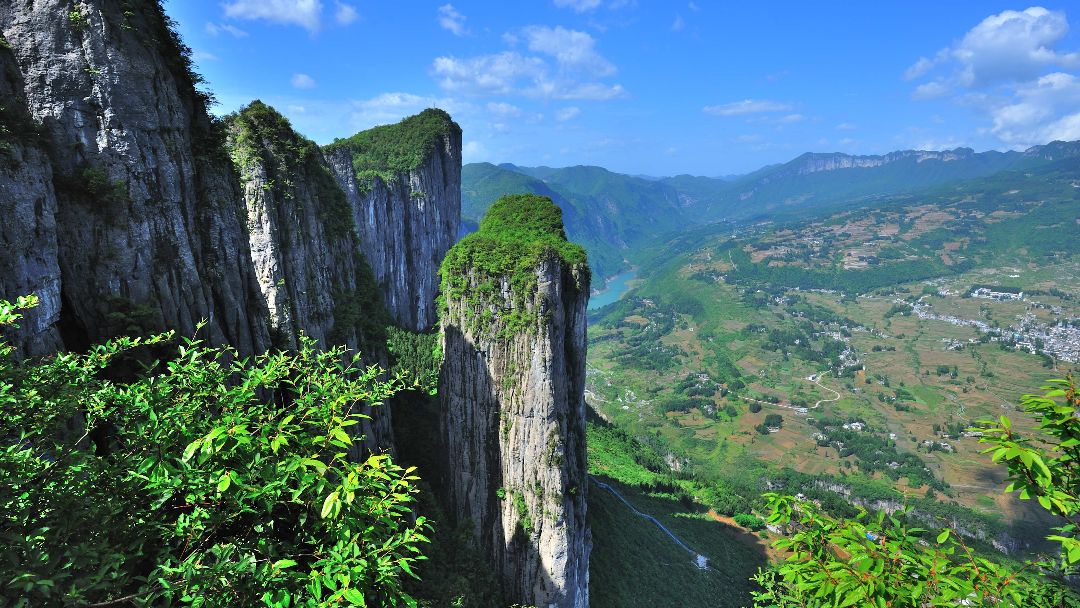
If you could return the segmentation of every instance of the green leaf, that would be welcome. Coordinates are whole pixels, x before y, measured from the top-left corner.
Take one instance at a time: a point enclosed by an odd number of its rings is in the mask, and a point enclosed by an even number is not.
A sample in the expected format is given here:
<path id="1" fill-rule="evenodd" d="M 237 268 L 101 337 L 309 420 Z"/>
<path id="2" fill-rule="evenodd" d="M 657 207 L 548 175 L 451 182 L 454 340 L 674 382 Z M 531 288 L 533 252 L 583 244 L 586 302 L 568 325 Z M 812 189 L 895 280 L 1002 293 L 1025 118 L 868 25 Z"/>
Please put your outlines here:
<path id="1" fill-rule="evenodd" d="M 217 488 L 218 492 L 224 492 L 230 487 L 231 483 L 231 476 L 229 472 L 225 472 L 219 479 L 217 484 Z"/>
<path id="2" fill-rule="evenodd" d="M 200 446 L 202 442 L 202 438 L 195 440 L 188 445 L 183 453 L 182 460 L 185 462 L 189 461 L 193 456 Z"/>
<path id="3" fill-rule="evenodd" d="M 335 508 L 339 501 L 339 496 L 337 490 L 328 495 L 324 501 L 321 511 L 321 517 L 326 519 Z"/>
<path id="4" fill-rule="evenodd" d="M 946 528 L 946 529 L 942 530 L 940 534 L 937 537 L 937 543 L 940 544 L 944 543 L 948 539 L 950 534 L 950 530 Z"/>
<path id="5" fill-rule="evenodd" d="M 272 569 L 277 570 L 282 570 L 290 568 L 297 565 L 296 561 L 289 559 L 282 559 L 277 561 L 272 565 Z"/>

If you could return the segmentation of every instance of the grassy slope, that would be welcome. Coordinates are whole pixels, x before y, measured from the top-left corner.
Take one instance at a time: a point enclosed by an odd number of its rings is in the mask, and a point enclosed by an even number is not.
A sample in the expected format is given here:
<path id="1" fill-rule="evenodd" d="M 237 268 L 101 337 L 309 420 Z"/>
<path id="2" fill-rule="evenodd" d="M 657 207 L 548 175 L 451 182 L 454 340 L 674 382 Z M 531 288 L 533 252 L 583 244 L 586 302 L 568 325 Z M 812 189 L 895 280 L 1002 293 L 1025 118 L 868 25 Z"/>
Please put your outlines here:
<path id="1" fill-rule="evenodd" d="M 707 509 L 690 498 L 690 494 L 702 492 L 705 488 L 691 481 L 673 478 L 657 452 L 642 443 L 616 431 L 597 419 L 589 425 L 589 472 L 613 486 L 640 511 L 650 514 L 661 521 L 693 549 L 708 557 L 712 569 L 702 572 L 692 562 L 692 556 L 676 544 L 652 523 L 638 516 L 605 489 L 593 484 L 589 491 L 589 522 L 592 528 L 594 546 L 590 562 L 590 592 L 592 605 L 600 608 L 673 607 L 704 605 L 725 607 L 749 605 L 751 585 L 749 578 L 767 561 L 762 541 L 747 531 L 707 518 Z"/>

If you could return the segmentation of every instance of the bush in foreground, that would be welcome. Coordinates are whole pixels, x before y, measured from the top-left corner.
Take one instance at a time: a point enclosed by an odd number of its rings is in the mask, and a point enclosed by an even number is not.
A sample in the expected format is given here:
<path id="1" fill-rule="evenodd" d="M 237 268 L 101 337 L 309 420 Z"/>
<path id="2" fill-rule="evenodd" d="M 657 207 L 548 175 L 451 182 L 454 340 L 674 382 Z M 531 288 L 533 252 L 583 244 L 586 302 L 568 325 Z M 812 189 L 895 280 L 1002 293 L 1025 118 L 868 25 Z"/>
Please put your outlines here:
<path id="1" fill-rule="evenodd" d="M 143 339 L 123 337 L 93 348 L 85 354 L 62 353 L 39 362 L 15 362 L 11 348 L 0 343 L 0 601 L 4 605 L 379 606 L 414 605 L 399 584 L 419 558 L 428 524 L 409 515 L 417 478 L 379 454 L 355 462 L 357 425 L 364 417 L 361 406 L 379 404 L 401 388 L 400 382 L 381 380 L 381 369 L 363 366 L 340 350 L 320 352 L 307 340 L 296 353 L 275 353 L 242 360 L 229 348 L 209 348 L 193 340 L 182 340 L 170 350 L 175 354 L 130 382 L 108 381 L 110 366 L 148 347 L 160 348 L 174 339 L 170 333 Z M 34 305 L 31 297 L 14 304 L 0 301 L 0 326 L 15 323 L 19 309 Z"/>
<path id="2" fill-rule="evenodd" d="M 1066 582 L 1080 563 L 1080 491 L 1080 401 L 1072 379 L 1052 381 L 1042 396 L 1027 395 L 1021 399 L 1026 411 L 1039 419 L 1039 437 L 1023 437 L 1013 431 L 1009 418 L 980 423 L 981 439 L 995 462 L 1004 462 L 1010 471 L 1007 492 L 1017 491 L 1021 499 L 1035 498 L 1042 506 L 1067 522 L 1048 538 L 1061 544 L 1060 556 L 1027 563 L 1015 569 L 985 559 L 971 550 L 958 535 L 946 527 L 935 533 L 908 525 L 903 513 L 895 517 L 882 513 L 847 521 L 829 516 L 813 503 L 775 494 L 766 495 L 770 511 L 768 523 L 788 528 L 789 534 L 775 543 L 777 547 L 789 553 L 789 557 L 776 568 L 759 572 L 754 579 L 763 589 L 754 594 L 756 608 L 879 606 L 921 608 L 931 606 L 1012 606 L 1025 608 L 1080 607 L 1080 599 Z"/>

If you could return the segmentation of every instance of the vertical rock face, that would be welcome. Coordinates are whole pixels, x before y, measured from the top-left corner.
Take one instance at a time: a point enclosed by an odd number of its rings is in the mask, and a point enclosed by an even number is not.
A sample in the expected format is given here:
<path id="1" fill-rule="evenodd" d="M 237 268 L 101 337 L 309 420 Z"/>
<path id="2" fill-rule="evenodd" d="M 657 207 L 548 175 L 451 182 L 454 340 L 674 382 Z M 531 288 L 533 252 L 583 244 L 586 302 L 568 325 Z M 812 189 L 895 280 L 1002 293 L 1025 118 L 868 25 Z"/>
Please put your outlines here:
<path id="1" fill-rule="evenodd" d="M 190 335 L 201 318 L 210 321 L 202 336 L 213 343 L 230 343 L 245 354 L 263 350 L 269 345 L 265 311 L 255 279 L 244 227 L 244 211 L 239 185 L 200 95 L 184 48 L 155 2 L 123 3 L 100 0 L 43 0 L 0 3 L 0 29 L 12 48 L 24 80 L 27 109 L 42 124 L 51 159 L 55 199 L 56 265 L 59 269 L 59 327 L 65 346 L 73 349 L 115 333 L 171 327 Z M 38 291 L 47 305 L 47 315 L 56 316 L 55 286 Z M 42 285 L 55 285 L 55 273 L 46 262 Z M 46 194 L 40 213 L 53 203 Z M 5 284 L 4 298 L 19 294 L 9 292 Z"/>
<path id="2" fill-rule="evenodd" d="M 63 346 L 55 326 L 60 316 L 61 299 L 55 223 L 56 199 L 52 184 L 51 165 L 39 140 L 39 130 L 25 110 L 21 73 L 10 50 L 0 45 L 0 209 L 3 219 L 0 226 L 0 297 L 14 298 L 20 295 L 37 294 L 40 305 L 26 314 L 19 329 L 6 336 L 6 341 L 17 346 L 23 355 L 35 355 L 53 352 Z"/>
<path id="3" fill-rule="evenodd" d="M 414 331 L 423 331 L 434 327 L 438 317 L 435 302 L 438 286 L 437 276 L 434 271 L 456 239 L 460 222 L 461 130 L 444 111 L 430 109 L 397 124 L 374 128 L 326 147 L 327 158 L 352 208 L 362 250 L 369 262 L 382 289 L 388 311 L 398 325 Z"/>
<path id="4" fill-rule="evenodd" d="M 240 174 L 247 211 L 248 236 L 255 273 L 269 313 L 273 336 L 280 347 L 296 347 L 301 332 L 325 345 L 345 344 L 362 350 L 381 334 L 385 316 L 379 292 L 359 245 L 352 212 L 317 145 L 296 133 L 282 115 L 258 100 L 227 119 L 229 152 Z"/>
<path id="5" fill-rule="evenodd" d="M 363 353 L 368 361 L 387 365 L 381 344 L 386 318 L 380 291 L 359 246 L 351 209 L 317 145 L 297 133 L 280 113 L 258 100 L 238 112 L 226 118 L 229 153 L 240 175 L 247 212 L 248 239 L 255 273 L 268 314 L 273 344 L 282 348 L 297 348 L 301 333 L 326 346 L 345 345 Z M 392 447 L 390 410 L 382 408 L 364 412 L 369 416 L 356 431 L 364 436 L 366 449 Z M 436 277 L 435 266 L 427 270 Z"/>
<path id="6" fill-rule="evenodd" d="M 460 523 L 471 523 L 478 542 L 499 574 L 507 601 L 543 607 L 586 607 L 588 603 L 588 562 L 591 542 L 586 523 L 585 401 L 586 309 L 589 291 L 589 272 L 582 249 L 566 242 L 559 209 L 548 198 L 522 195 L 502 198 L 493 205 L 478 232 L 468 236 L 448 253 L 442 269 L 446 309 L 442 320 L 445 360 L 439 383 L 449 475 L 449 497 Z"/>

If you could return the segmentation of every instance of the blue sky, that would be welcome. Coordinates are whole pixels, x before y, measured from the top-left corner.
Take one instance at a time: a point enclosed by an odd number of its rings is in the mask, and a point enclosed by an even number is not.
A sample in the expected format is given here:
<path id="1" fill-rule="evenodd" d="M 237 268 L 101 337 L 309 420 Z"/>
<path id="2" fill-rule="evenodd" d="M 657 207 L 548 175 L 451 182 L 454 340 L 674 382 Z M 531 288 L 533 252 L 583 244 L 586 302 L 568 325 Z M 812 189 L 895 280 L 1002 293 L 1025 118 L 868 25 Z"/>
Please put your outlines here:
<path id="1" fill-rule="evenodd" d="M 1039 6 L 991 1 L 881 2 L 820 1 L 760 2 L 649 2 L 645 0 L 541 0 L 520 2 L 327 0 L 166 0 L 166 9 L 177 22 L 224 114 L 258 98 L 280 109 L 300 132 L 322 143 L 435 106 L 447 109 L 464 128 L 464 160 L 559 166 L 593 164 L 632 174 L 669 175 L 684 173 L 713 176 L 746 172 L 811 151 L 869 154 L 912 148 L 1018 149 L 1056 139 L 1080 139 L 1080 2 Z"/>

